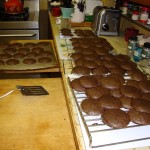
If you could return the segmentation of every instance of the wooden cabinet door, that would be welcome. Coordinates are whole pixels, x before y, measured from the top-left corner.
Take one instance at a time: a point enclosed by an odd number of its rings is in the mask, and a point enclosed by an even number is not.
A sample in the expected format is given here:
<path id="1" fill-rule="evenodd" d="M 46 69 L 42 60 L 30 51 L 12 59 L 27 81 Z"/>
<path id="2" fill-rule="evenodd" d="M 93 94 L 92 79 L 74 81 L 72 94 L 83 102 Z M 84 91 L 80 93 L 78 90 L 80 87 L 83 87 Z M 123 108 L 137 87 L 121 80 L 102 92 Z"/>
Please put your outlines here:
<path id="1" fill-rule="evenodd" d="M 150 6 L 150 0 L 128 0 L 132 2 L 133 2 L 147 6 Z"/>

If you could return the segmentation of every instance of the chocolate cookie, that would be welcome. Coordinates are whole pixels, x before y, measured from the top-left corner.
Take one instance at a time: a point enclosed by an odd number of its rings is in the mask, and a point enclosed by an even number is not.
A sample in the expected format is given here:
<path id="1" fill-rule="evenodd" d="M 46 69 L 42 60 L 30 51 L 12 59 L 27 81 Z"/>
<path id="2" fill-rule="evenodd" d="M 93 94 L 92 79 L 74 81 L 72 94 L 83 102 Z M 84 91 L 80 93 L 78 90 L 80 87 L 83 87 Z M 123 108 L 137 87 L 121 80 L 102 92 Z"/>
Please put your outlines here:
<path id="1" fill-rule="evenodd" d="M 27 48 L 32 48 L 36 46 L 36 43 L 28 42 L 24 44 L 24 47 Z"/>
<path id="2" fill-rule="evenodd" d="M 78 60 L 78 59 L 83 57 L 83 55 L 79 52 L 77 53 L 73 53 L 69 56 L 75 61 Z"/>
<path id="3" fill-rule="evenodd" d="M 96 116 L 102 114 L 103 110 L 99 105 L 98 107 L 97 100 L 90 99 L 86 99 L 81 102 L 81 107 L 82 111 L 89 115 Z"/>
<path id="4" fill-rule="evenodd" d="M 132 86 L 138 88 L 139 86 L 139 82 L 135 80 L 127 80 L 126 85 Z"/>
<path id="5" fill-rule="evenodd" d="M 51 58 L 47 57 L 42 57 L 38 59 L 38 62 L 41 63 L 48 63 L 52 61 Z"/>
<path id="6" fill-rule="evenodd" d="M 135 99 L 131 101 L 131 104 L 132 108 L 136 110 L 137 111 L 143 112 L 150 113 L 150 101 L 142 99 Z"/>
<path id="7" fill-rule="evenodd" d="M 150 93 L 150 80 L 146 80 L 144 81 L 140 81 L 139 84 L 140 89 L 145 93 Z"/>
<path id="8" fill-rule="evenodd" d="M 110 95 L 102 95 L 99 100 L 98 102 L 101 107 L 105 109 L 118 109 L 122 107 L 122 104 L 120 100 L 119 99 L 114 97 Z"/>
<path id="9" fill-rule="evenodd" d="M 92 71 L 91 71 L 93 75 L 105 75 L 109 73 L 109 71 L 105 66 L 101 65 L 100 65 L 96 68 L 92 69 Z"/>
<path id="10" fill-rule="evenodd" d="M 141 91 L 138 89 L 132 86 L 127 85 L 123 85 L 122 87 L 121 85 L 121 91 L 122 95 L 126 96 L 124 97 L 135 98 L 140 98 L 141 96 Z"/>
<path id="11" fill-rule="evenodd" d="M 73 68 L 71 73 L 73 74 L 80 75 L 90 75 L 90 69 L 84 66 L 76 66 L 74 67 Z"/>
<path id="12" fill-rule="evenodd" d="M 90 88 L 95 87 L 99 84 L 98 83 L 97 79 L 93 76 L 81 76 L 79 79 L 79 81 L 82 86 L 86 88 Z"/>
<path id="13" fill-rule="evenodd" d="M 95 86 L 97 87 L 93 87 L 86 90 L 85 92 L 87 96 L 88 97 L 94 99 L 98 99 L 103 95 L 104 95 L 108 94 L 108 90 L 107 89 L 100 86 Z"/>
<path id="14" fill-rule="evenodd" d="M 120 98 L 122 95 L 120 89 L 113 89 L 109 90 L 110 95 L 114 96 L 112 97 Z"/>
<path id="15" fill-rule="evenodd" d="M 73 80 L 70 82 L 70 84 L 71 88 L 75 90 L 76 91 L 80 92 L 84 92 L 85 90 L 85 89 L 80 83 L 78 78 Z"/>
<path id="16" fill-rule="evenodd" d="M 130 117 L 130 120 L 135 123 L 138 124 L 142 125 L 146 125 L 150 124 L 150 113 L 147 113 L 138 111 L 131 109 L 128 113 Z"/>
<path id="17" fill-rule="evenodd" d="M 129 116 L 126 112 L 119 109 L 108 109 L 110 110 L 106 110 L 102 115 L 102 121 L 109 126 L 113 128 L 122 128 L 127 127 L 128 123 L 129 125 L 130 120 Z"/>
<path id="18" fill-rule="evenodd" d="M 6 64 L 9 65 L 15 65 L 19 64 L 19 60 L 15 59 L 10 59 L 6 61 Z"/>
<path id="19" fill-rule="evenodd" d="M 35 64 L 36 62 L 36 60 L 32 58 L 27 58 L 23 60 L 23 63 L 25 64 L 32 65 L 30 64 Z"/>
<path id="20" fill-rule="evenodd" d="M 25 54 L 23 53 L 16 53 L 12 56 L 15 58 L 24 58 L 25 56 Z"/>
<path id="21" fill-rule="evenodd" d="M 113 77 L 109 76 L 107 77 L 103 77 L 101 80 L 101 85 L 106 88 L 109 89 L 119 89 L 121 85 L 120 81 L 117 79 Z"/>
<path id="22" fill-rule="evenodd" d="M 122 103 L 122 107 L 127 109 L 131 109 L 132 108 L 131 105 L 131 101 L 134 99 L 131 98 L 122 96 L 122 97 L 119 98 Z"/>

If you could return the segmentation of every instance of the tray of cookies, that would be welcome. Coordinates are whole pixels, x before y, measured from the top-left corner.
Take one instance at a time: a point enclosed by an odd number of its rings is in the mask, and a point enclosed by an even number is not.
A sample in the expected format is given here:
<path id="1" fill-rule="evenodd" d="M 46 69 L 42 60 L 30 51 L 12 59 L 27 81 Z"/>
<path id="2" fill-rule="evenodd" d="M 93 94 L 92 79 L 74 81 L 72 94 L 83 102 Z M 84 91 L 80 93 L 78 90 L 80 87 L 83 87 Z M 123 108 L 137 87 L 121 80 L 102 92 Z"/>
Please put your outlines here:
<path id="1" fill-rule="evenodd" d="M 39 41 L 41 40 L 33 41 L 23 41 L 22 39 L 22 41 L 7 43 L 0 43 L 0 70 L 32 70 L 50 68 L 56 67 L 58 66 L 54 53 L 54 48 L 53 41 Z"/>

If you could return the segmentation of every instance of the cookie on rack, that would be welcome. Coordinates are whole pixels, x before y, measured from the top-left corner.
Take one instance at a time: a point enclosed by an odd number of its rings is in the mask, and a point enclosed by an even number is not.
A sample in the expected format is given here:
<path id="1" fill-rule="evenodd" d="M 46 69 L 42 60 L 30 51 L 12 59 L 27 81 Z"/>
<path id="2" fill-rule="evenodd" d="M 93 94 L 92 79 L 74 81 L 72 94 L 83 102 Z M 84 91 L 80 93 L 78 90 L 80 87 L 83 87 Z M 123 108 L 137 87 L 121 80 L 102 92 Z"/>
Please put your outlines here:
<path id="1" fill-rule="evenodd" d="M 150 125 L 150 113 L 147 113 L 138 111 L 131 109 L 128 113 L 130 117 L 130 120 L 136 124 L 145 125 Z"/>
<path id="2" fill-rule="evenodd" d="M 97 100 L 91 99 L 84 99 L 81 103 L 80 105 L 83 112 L 84 112 L 89 115 L 94 116 L 95 116 L 99 115 L 103 113 L 104 109 L 99 106 L 98 105 Z"/>
<path id="3" fill-rule="evenodd" d="M 128 126 L 126 125 L 128 125 L 130 121 L 130 117 L 129 116 L 125 111 L 118 109 L 109 109 L 105 111 L 104 112 L 102 115 L 102 121 L 107 125 L 113 128 L 124 128 Z"/>

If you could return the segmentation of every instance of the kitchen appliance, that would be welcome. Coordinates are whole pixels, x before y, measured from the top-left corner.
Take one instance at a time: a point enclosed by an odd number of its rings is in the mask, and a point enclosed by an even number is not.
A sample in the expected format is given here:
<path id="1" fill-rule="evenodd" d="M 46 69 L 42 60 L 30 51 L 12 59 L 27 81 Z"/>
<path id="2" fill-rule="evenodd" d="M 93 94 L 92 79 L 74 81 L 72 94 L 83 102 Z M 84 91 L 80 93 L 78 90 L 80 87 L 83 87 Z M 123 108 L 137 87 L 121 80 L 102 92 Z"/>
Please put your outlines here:
<path id="1" fill-rule="evenodd" d="M 94 8 L 93 13 L 93 18 L 92 27 L 91 27 L 93 32 L 97 35 L 99 36 L 100 35 L 118 35 L 119 33 L 120 21 L 121 15 L 120 11 L 113 8 L 104 7 L 100 6 L 98 6 Z"/>
<path id="2" fill-rule="evenodd" d="M 24 40 L 29 39 L 27 40 L 35 39 L 39 39 L 39 0 L 24 0 L 24 11 L 21 13 L 17 13 L 11 14 L 5 13 L 4 8 L 5 7 L 1 7 L 0 10 L 0 41 L 3 42 L 7 42 L 11 40 Z"/>

